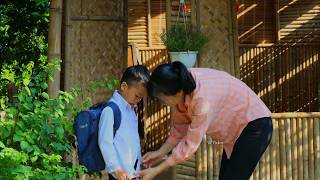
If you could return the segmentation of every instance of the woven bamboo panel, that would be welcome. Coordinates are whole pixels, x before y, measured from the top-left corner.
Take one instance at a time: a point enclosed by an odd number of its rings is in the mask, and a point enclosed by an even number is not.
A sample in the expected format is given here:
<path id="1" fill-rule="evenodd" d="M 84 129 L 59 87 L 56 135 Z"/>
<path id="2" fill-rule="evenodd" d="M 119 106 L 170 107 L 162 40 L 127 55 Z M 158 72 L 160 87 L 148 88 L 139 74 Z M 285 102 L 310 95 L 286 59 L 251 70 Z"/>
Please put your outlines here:
<path id="1" fill-rule="evenodd" d="M 280 0 L 279 3 L 280 30 L 279 34 L 281 42 L 300 42 L 307 43 L 305 42 L 320 43 L 320 30 L 319 32 L 320 24 L 320 5 L 319 0 L 290 1 L 284 0 Z"/>
<path id="2" fill-rule="evenodd" d="M 64 86 L 66 90 L 74 87 L 87 88 L 90 81 L 105 79 L 119 79 L 126 65 L 125 51 L 123 22 L 102 21 L 92 21 L 86 20 L 82 21 L 78 20 L 76 21 L 71 19 L 70 17 L 83 16 L 83 15 L 98 16 L 113 16 L 117 17 L 121 16 L 123 3 L 121 0 L 115 1 L 94 1 L 95 3 L 83 0 L 80 4 L 79 1 L 69 1 L 67 5 L 67 12 L 65 32 L 65 58 L 63 59 L 64 63 Z M 106 89 L 94 94 L 90 94 L 89 92 L 85 92 L 82 98 L 91 97 L 93 102 L 99 102 L 104 100 L 112 93 Z M 116 11 L 112 9 L 116 7 Z M 107 14 L 111 12 L 115 14 Z"/>
<path id="3" fill-rule="evenodd" d="M 82 15 L 86 15 L 103 16 L 122 16 L 123 14 L 123 0 L 81 0 L 81 10 Z"/>
<path id="4" fill-rule="evenodd" d="M 208 0 L 204 0 L 200 2 L 200 30 L 208 36 L 209 42 L 204 46 L 200 52 L 199 65 L 201 67 L 206 67 L 219 69 L 224 70 L 228 72 L 233 72 L 232 65 L 234 63 L 233 50 L 233 42 L 231 37 L 232 35 L 232 20 L 231 15 L 230 1 Z"/>

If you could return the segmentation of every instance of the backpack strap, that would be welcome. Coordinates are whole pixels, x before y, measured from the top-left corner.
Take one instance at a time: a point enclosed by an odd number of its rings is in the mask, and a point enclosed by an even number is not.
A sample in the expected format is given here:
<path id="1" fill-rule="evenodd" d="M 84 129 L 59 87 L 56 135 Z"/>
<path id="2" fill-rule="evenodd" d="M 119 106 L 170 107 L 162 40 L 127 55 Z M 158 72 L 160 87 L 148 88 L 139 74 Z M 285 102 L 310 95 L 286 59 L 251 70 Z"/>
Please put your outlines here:
<path id="1" fill-rule="evenodd" d="M 120 126 L 121 122 L 121 112 L 117 104 L 111 101 L 109 101 L 108 103 L 107 101 L 107 106 L 111 108 L 113 110 L 114 118 L 114 123 L 113 127 L 114 137 L 116 133 Z"/>

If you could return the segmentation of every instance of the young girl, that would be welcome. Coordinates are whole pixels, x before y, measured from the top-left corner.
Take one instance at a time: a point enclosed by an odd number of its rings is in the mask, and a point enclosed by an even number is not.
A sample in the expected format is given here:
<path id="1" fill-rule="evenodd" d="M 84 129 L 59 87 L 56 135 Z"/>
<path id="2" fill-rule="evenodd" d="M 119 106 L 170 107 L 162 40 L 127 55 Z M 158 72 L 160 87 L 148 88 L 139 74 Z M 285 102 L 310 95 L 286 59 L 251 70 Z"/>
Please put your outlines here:
<path id="1" fill-rule="evenodd" d="M 161 172 L 165 169 L 189 158 L 196 152 L 205 134 L 209 136 L 215 141 L 223 144 L 224 149 L 221 162 L 220 175 L 219 180 L 246 180 L 250 177 L 262 155 L 271 141 L 272 131 L 272 124 L 271 113 L 261 100 L 246 84 L 225 72 L 212 69 L 202 68 L 192 68 L 188 70 L 181 62 L 174 62 L 173 63 L 165 64 L 158 66 L 152 73 L 148 86 L 148 92 L 150 96 L 159 99 L 162 103 L 171 107 L 172 111 L 172 123 L 169 137 L 159 150 L 146 153 L 143 157 L 143 163 L 148 167 L 158 162 L 167 154 L 171 151 L 173 152 L 166 160 L 156 167 L 146 169 L 140 172 L 140 176 L 145 180 L 151 179 Z"/>

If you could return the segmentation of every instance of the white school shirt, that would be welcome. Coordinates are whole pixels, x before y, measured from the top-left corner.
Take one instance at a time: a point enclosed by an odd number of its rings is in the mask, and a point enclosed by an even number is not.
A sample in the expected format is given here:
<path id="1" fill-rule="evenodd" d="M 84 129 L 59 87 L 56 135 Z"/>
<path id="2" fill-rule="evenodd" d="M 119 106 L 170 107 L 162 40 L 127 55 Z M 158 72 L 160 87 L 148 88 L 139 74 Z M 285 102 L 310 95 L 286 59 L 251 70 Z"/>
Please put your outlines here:
<path id="1" fill-rule="evenodd" d="M 120 95 L 118 91 L 115 91 L 111 99 L 110 100 L 114 102 L 118 105 L 121 112 L 121 124 L 114 137 L 113 136 L 113 131 L 114 117 L 112 109 L 109 107 L 104 108 L 101 115 L 99 125 L 99 134 L 98 141 L 101 152 L 103 157 L 106 164 L 106 171 L 114 176 L 115 176 L 114 171 L 120 168 L 127 171 L 128 175 L 132 178 L 136 177 L 136 173 L 140 172 L 141 157 L 141 153 L 140 140 L 138 130 L 138 119 L 132 106 Z M 136 169 L 134 169 L 134 165 L 138 159 Z"/>

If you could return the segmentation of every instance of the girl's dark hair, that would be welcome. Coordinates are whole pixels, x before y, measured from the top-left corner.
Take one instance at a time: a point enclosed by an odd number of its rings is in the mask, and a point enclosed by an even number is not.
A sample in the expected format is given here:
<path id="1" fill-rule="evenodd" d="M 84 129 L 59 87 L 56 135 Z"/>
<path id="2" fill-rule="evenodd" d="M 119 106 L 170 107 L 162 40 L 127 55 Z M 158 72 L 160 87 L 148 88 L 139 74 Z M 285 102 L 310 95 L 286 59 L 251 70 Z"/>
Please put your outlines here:
<path id="1" fill-rule="evenodd" d="M 192 75 L 188 70 L 185 65 L 180 62 L 176 61 L 174 62 L 160 65 L 153 71 L 147 86 L 149 96 L 155 98 L 162 94 L 165 95 L 175 95 L 180 91 L 182 90 L 185 94 L 189 94 L 193 92 L 196 88 L 196 84 L 194 79 Z"/>
<path id="2" fill-rule="evenodd" d="M 120 81 L 120 85 L 122 82 L 126 82 L 129 85 L 133 85 L 133 84 L 141 82 L 145 84 L 150 80 L 150 73 L 145 66 L 139 65 L 135 65 L 137 66 L 132 66 L 127 68 L 123 74 L 121 79 Z"/>

